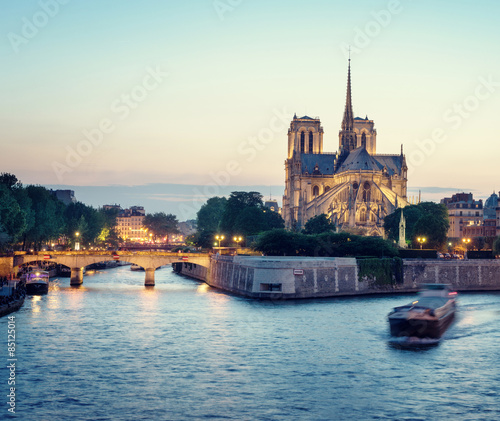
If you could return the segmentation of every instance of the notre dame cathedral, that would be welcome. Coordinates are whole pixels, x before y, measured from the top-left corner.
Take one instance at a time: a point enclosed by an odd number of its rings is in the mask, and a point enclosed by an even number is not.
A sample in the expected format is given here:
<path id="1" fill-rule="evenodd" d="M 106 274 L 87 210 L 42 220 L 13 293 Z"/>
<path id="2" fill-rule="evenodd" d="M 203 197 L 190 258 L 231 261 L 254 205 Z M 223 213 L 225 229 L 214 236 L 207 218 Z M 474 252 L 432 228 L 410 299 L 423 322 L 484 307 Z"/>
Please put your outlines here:
<path id="1" fill-rule="evenodd" d="M 320 120 L 306 116 L 299 118 L 294 116 L 288 132 L 288 154 L 285 164 L 286 175 L 282 214 L 288 229 L 300 230 L 309 219 L 317 215 L 324 214 L 341 230 L 348 227 L 363 227 L 367 235 L 384 236 L 383 221 L 385 216 L 393 212 L 396 208 L 407 206 L 407 167 L 402 148 L 400 154 L 394 155 L 376 154 L 376 130 L 372 119 L 355 117 L 352 110 L 350 58 L 349 60 L 346 101 L 342 125 L 339 134 L 339 151 L 335 153 L 323 152 L 323 130 Z"/>

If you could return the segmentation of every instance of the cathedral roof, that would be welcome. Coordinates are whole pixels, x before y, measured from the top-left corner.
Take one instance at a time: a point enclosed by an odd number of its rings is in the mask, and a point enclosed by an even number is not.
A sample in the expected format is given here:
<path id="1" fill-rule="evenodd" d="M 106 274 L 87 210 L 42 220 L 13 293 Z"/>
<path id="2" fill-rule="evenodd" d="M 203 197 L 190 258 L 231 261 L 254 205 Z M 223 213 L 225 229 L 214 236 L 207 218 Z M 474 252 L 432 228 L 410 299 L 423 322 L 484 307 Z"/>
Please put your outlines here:
<path id="1" fill-rule="evenodd" d="M 301 159 L 302 173 L 308 172 L 307 173 L 311 174 L 315 171 L 316 166 L 318 166 L 316 171 L 324 175 L 334 175 L 334 155 L 328 154 L 301 154 Z"/>
<path id="2" fill-rule="evenodd" d="M 341 166 L 338 172 L 349 171 L 357 171 L 362 170 L 375 171 L 379 171 L 383 169 L 383 165 L 378 162 L 366 151 L 365 147 L 362 146 L 358 148 L 351 151 Z"/>
<path id="3" fill-rule="evenodd" d="M 300 117 L 299 119 L 313 120 L 317 120 L 314 118 L 312 118 L 306 115 L 307 116 Z"/>
<path id="4" fill-rule="evenodd" d="M 386 167 L 389 175 L 391 176 L 395 174 L 401 174 L 402 164 L 402 160 L 401 155 L 375 155 L 373 156 L 382 167 Z"/>

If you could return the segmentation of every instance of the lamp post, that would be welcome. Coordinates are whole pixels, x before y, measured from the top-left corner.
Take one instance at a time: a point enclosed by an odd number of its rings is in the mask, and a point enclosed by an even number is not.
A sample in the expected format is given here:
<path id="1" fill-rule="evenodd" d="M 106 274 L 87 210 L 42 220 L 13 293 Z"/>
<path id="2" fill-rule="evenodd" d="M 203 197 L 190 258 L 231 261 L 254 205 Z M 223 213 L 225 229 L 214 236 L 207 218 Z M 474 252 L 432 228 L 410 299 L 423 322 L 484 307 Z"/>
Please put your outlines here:
<path id="1" fill-rule="evenodd" d="M 225 236 L 224 238 L 224 235 L 216 235 L 215 238 L 218 242 L 218 246 L 220 249 L 220 244 L 223 239 L 224 241 Z"/>
<path id="2" fill-rule="evenodd" d="M 417 241 L 420 245 L 420 249 L 422 250 L 423 243 L 427 242 L 426 241 L 426 238 L 424 237 L 419 237 L 418 236 Z"/>
<path id="3" fill-rule="evenodd" d="M 75 232 L 75 238 L 76 236 L 75 245 L 75 251 L 79 251 L 80 249 L 79 237 L 80 233 L 79 232 Z"/>
<path id="4" fill-rule="evenodd" d="M 237 245 L 237 247 L 239 247 L 239 243 L 244 239 L 240 236 L 235 236 L 234 238 L 233 236 L 233 240 Z"/>
<path id="5" fill-rule="evenodd" d="M 464 244 L 465 248 L 465 259 L 468 259 L 468 245 L 471 241 L 471 239 L 469 238 L 463 238 L 462 240 Z"/>

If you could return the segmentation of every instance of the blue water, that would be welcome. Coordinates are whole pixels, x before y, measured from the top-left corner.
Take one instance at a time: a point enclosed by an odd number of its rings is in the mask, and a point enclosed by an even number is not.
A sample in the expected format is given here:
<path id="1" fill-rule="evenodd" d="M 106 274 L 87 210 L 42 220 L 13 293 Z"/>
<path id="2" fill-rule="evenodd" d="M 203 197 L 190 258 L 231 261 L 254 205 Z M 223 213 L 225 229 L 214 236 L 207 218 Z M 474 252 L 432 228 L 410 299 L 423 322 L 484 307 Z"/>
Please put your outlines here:
<path id="1" fill-rule="evenodd" d="M 156 272 L 156 288 L 144 288 L 144 272 L 132 272 L 127 266 L 85 276 L 83 287 L 71 288 L 67 277 L 54 282 L 48 296 L 27 298 L 23 308 L 15 314 L 17 334 L 16 418 L 24 420 L 259 420 L 500 420 L 500 295 L 492 293 L 460 294 L 458 318 L 437 347 L 410 350 L 400 349 L 390 345 L 386 315 L 392 307 L 410 301 L 412 296 L 393 296 L 331 299 L 285 302 L 261 302 L 226 294 L 189 279 L 177 276 L 167 267 Z M 1 394 L 7 395 L 7 320 L 1 318 Z M 7 404 L 2 404 L 0 419 L 8 419 Z"/>

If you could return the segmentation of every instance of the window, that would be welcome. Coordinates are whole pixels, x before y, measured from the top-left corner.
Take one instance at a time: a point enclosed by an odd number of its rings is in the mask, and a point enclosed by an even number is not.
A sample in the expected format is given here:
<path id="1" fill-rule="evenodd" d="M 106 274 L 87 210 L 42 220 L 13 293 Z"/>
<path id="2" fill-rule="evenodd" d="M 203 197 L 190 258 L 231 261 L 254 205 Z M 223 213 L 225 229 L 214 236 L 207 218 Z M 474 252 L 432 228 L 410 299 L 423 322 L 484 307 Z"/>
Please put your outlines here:
<path id="1" fill-rule="evenodd" d="M 305 132 L 301 132 L 300 147 L 300 152 L 303 153 L 305 152 Z"/>
<path id="2" fill-rule="evenodd" d="M 314 186 L 313 189 L 313 197 L 315 197 L 319 195 L 319 188 L 318 186 Z"/>
<path id="3" fill-rule="evenodd" d="M 369 202 L 371 199 L 371 187 L 369 183 L 367 182 L 365 182 L 363 186 L 363 201 L 365 202 Z"/>
<path id="4" fill-rule="evenodd" d="M 313 153 L 313 133 L 311 130 L 309 133 L 309 153 Z"/>
<path id="5" fill-rule="evenodd" d="M 361 138 L 361 142 L 362 146 L 364 146 L 366 149 L 366 135 L 367 134 L 363 133 Z"/>
<path id="6" fill-rule="evenodd" d="M 364 210 L 363 209 L 360 213 L 360 222 L 366 222 L 367 218 L 366 211 Z"/>
<path id="7" fill-rule="evenodd" d="M 282 291 L 282 285 L 281 283 L 277 284 L 267 283 L 261 283 L 260 286 L 260 291 L 265 291 L 269 292 L 276 291 Z"/>

